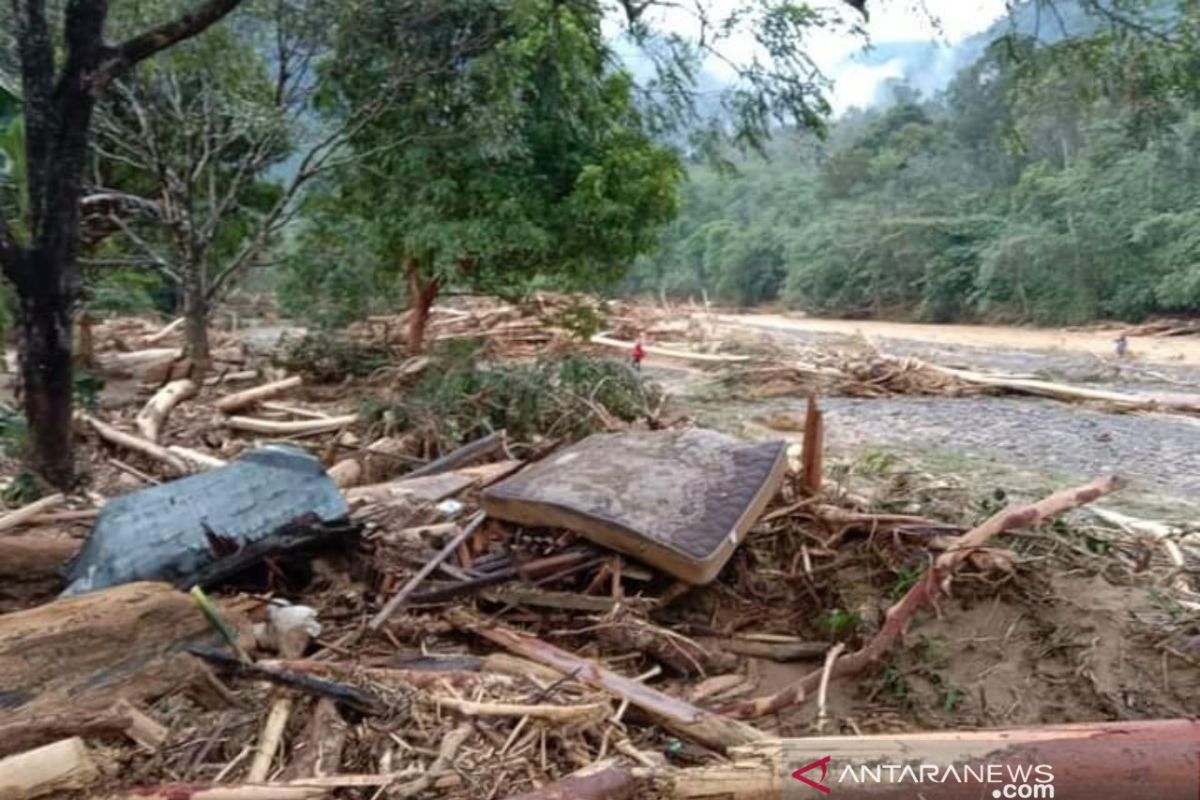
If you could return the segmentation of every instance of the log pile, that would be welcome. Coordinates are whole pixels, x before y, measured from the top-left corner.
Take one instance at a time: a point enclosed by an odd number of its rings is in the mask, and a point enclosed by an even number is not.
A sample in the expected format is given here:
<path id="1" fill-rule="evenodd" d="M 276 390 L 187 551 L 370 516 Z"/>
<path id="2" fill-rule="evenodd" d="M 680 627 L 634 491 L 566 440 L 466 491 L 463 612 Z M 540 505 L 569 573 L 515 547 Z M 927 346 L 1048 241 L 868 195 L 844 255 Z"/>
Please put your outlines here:
<path id="1" fill-rule="evenodd" d="M 446 454 L 421 452 L 418 434 L 368 422 L 350 386 L 325 387 L 252 361 L 251 385 L 181 379 L 146 389 L 143 402 L 81 418 L 99 476 L 94 496 L 52 496 L 0 516 L 0 611 L 0 749 L 0 797 L 191 798 L 662 798 L 780 796 L 792 756 L 781 736 L 820 733 L 819 746 L 844 755 L 876 746 L 868 736 L 918 728 L 874 699 L 906 655 L 921 647 L 927 628 L 1020 592 L 1046 564 L 1095 558 L 1045 522 L 1117 489 L 1113 478 L 981 511 L 966 492 L 913 509 L 914 497 L 936 497 L 907 478 L 903 498 L 868 498 L 828 470 L 820 405 L 810 403 L 799 461 L 715 583 L 691 587 L 561 529 L 530 529 L 489 519 L 480 510 L 481 488 L 556 450 L 557 441 L 514 442 L 499 431 Z M 279 554 L 209 591 L 216 605 L 162 584 L 135 583 L 55 601 L 56 566 L 71 555 L 106 496 L 221 465 L 259 443 L 282 439 L 301 444 L 321 458 L 364 532 L 327 551 Z M 483 328 L 496 353 L 518 358 L 559 344 L 615 352 L 638 334 L 654 336 L 659 357 L 764 391 L 963 394 L 1045 388 L 883 355 L 864 349 L 835 353 L 814 349 L 804 364 L 773 365 L 748 352 L 722 352 L 693 314 L 615 306 L 599 339 L 587 346 L 560 324 L 570 302 L 547 294 L 525 309 L 485 302 L 435 314 L 430 333 L 448 340 Z M 1190 577 L 1200 559 L 1200 544 L 1188 530 L 1101 510 L 1105 528 L 1087 540 L 1105 553 L 1104 568 L 1147 578 L 1177 609 L 1200 609 Z M 1186 621 L 1153 631 L 1167 682 L 1200 681 Z M 1157 727 L 1128 722 L 1098 724 L 1088 734 L 1136 737 L 1151 729 L 1195 740 L 1195 722 L 1171 721 Z M 101 340 L 170 345 L 178 331 L 132 326 L 100 329 Z M 397 344 L 405 326 L 392 318 L 367 321 L 351 334 Z M 1061 726 L 1023 728 L 1014 734 L 1074 752 Z M 877 619 L 854 604 L 849 583 L 875 591 Z M 848 713 L 835 697 L 868 694 L 867 713 Z M 784 680 L 762 676 L 789 664 L 801 665 Z M 1170 716 L 1171 706 L 1146 704 L 1141 714 Z M 847 629 L 831 622 L 854 614 L 860 621 Z"/>

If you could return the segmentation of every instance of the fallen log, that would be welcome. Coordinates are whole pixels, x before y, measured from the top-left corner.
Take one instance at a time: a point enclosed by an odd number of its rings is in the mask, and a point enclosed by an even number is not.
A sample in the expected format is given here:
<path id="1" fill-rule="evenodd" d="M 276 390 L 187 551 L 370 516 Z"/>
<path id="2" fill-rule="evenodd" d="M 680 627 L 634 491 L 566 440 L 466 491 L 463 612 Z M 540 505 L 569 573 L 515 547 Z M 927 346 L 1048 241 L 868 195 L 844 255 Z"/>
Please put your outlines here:
<path id="1" fill-rule="evenodd" d="M 101 774 L 83 740 L 77 737 L 72 737 L 25 752 L 0 759 L 0 800 L 22 800 L 83 789 L 100 778 Z"/>
<path id="2" fill-rule="evenodd" d="M 278 421 L 238 416 L 230 417 L 224 421 L 225 426 L 235 430 L 272 436 L 303 436 L 336 431 L 356 423 L 359 419 L 357 413 L 320 420 L 304 420 Z"/>
<path id="3" fill-rule="evenodd" d="M 178 456 L 199 471 L 227 466 L 227 461 L 191 448 L 177 445 L 170 445 L 167 450 Z"/>
<path id="4" fill-rule="evenodd" d="M 70 536 L 54 533 L 27 533 L 0 537 L 0 579 L 7 581 L 33 581 L 56 578 L 61 581 L 60 566 L 77 553 L 82 545 L 82 540 Z"/>
<path id="5" fill-rule="evenodd" d="M 253 406 L 260 401 L 281 395 L 301 385 L 303 381 L 302 376 L 293 376 L 281 380 L 275 381 L 228 395 L 217 401 L 214 405 L 217 410 L 227 414 Z"/>
<path id="6" fill-rule="evenodd" d="M 482 525 L 487 516 L 482 512 L 478 512 L 459 532 L 456 536 L 452 537 L 434 557 L 428 562 L 399 590 L 369 622 L 368 630 L 377 631 L 397 609 L 402 605 L 421 583 L 427 577 Z"/>
<path id="7" fill-rule="evenodd" d="M 188 596 L 162 583 L 131 583 L 109 589 L 57 600 L 31 609 L 0 616 L 0 673 L 3 677 L 2 701 L 6 724 L 71 713 L 108 712 L 115 701 L 151 699 L 179 689 L 203 673 L 203 666 L 182 649 L 206 641 L 212 636 L 206 622 Z"/>
<path id="8" fill-rule="evenodd" d="M 646 354 L 691 361 L 718 363 L 734 363 L 750 361 L 750 357 L 734 355 L 702 353 L 651 346 L 643 346 Z M 632 352 L 635 343 L 631 341 L 618 340 L 605 334 L 596 334 L 589 339 L 591 343 Z"/>
<path id="9" fill-rule="evenodd" d="M 364 449 L 334 464 L 328 471 L 329 476 L 339 488 L 349 488 L 364 483 L 372 483 L 385 481 L 402 472 L 406 464 L 412 441 L 407 437 L 386 437 L 373 442 Z"/>
<path id="10" fill-rule="evenodd" d="M 1087 723 L 1000 730 L 931 732 L 845 737 L 809 737 L 786 740 L 771 739 L 729 750 L 730 762 L 683 769 L 666 766 L 620 767 L 609 759 L 535 791 L 506 796 L 505 800 L 618 800 L 647 796 L 679 800 L 777 800 L 781 797 L 819 796 L 818 791 L 851 800 L 922 797 L 931 800 L 993 796 L 994 778 L 990 783 L 975 777 L 1009 776 L 1009 766 L 1025 771 L 1029 765 L 1050 765 L 1054 796 L 1122 800 L 1131 797 L 1185 797 L 1195 793 L 1200 720 L 1166 720 Z M 938 765 L 932 778 L 884 780 L 890 773 L 879 765 L 916 763 Z"/>
<path id="11" fill-rule="evenodd" d="M 353 504 L 378 503 L 389 503 L 401 500 L 435 503 L 464 491 L 475 484 L 475 478 L 454 473 L 443 473 L 435 475 L 414 478 L 404 477 L 394 481 L 383 483 L 351 488 L 344 493 L 348 502 Z"/>
<path id="12" fill-rule="evenodd" d="M 348 726 L 333 701 L 327 698 L 317 700 L 316 708 L 310 718 L 301 744 L 293 750 L 292 760 L 284 774 L 284 778 L 292 780 L 333 775 L 340 772 L 341 760 L 348 732 Z"/>
<path id="13" fill-rule="evenodd" d="M 85 416 L 86 421 L 102 439 L 110 443 L 147 456 L 165 465 L 176 475 L 185 475 L 189 473 L 187 463 L 178 455 L 150 440 L 121 431 L 91 416 Z"/>
<path id="14" fill-rule="evenodd" d="M 100 370 L 106 374 L 135 377 L 170 364 L 184 356 L 181 348 L 150 348 L 131 352 L 103 354 L 97 359 Z"/>
<path id="15" fill-rule="evenodd" d="M 841 658 L 834 665 L 831 672 L 834 677 L 856 673 L 880 663 L 883 658 L 902 637 L 914 613 L 927 602 L 931 603 L 948 590 L 953 575 L 969 556 L 983 547 L 994 536 L 1012 528 L 1036 525 L 1051 517 L 1093 501 L 1120 488 L 1122 482 L 1115 475 L 1085 485 L 1057 492 L 1032 505 L 1006 508 L 957 539 L 951 547 L 936 557 L 921 579 L 887 612 L 883 626 L 861 649 Z M 824 670 L 818 669 L 772 695 L 747 700 L 727 709 L 726 713 L 736 718 L 751 718 L 773 713 L 804 700 L 819 686 Z"/>
<path id="16" fill-rule="evenodd" d="M 438 697 L 435 702 L 440 706 L 452 709 L 466 716 L 532 717 L 559 723 L 577 722 L 587 720 L 602 720 L 613 710 L 607 701 L 575 705 L 523 704 L 478 702 L 449 697 Z"/>
<path id="17" fill-rule="evenodd" d="M 143 345 L 151 345 L 156 344 L 170 336 L 182 327 L 186 319 L 181 317 L 174 320 L 156 332 L 147 335 L 142 338 Z"/>
<path id="18" fill-rule="evenodd" d="M 30 522 L 35 518 L 62 503 L 66 498 L 61 494 L 53 494 L 46 497 L 41 498 L 6 514 L 0 517 L 0 531 L 8 530 Z"/>
<path id="19" fill-rule="evenodd" d="M 613 761 L 606 759 L 568 776 L 557 782 L 517 795 L 508 795 L 504 800 L 634 800 L 638 797 L 649 795 L 643 792 L 652 781 L 636 778 L 629 769 L 618 768 Z"/>
<path id="20" fill-rule="evenodd" d="M 136 425 L 141 435 L 147 440 L 157 443 L 163 426 L 174 407 L 184 400 L 196 394 L 198 390 L 197 384 L 189 379 L 182 379 L 169 383 L 158 391 L 147 403 L 136 418 Z"/>
<path id="21" fill-rule="evenodd" d="M 997 388 L 1016 393 L 1046 397 L 1067 402 L 1101 402 L 1125 411 L 1147 411 L 1160 410 L 1190 413 L 1200 413 L 1200 395 L 1174 394 L 1150 394 L 1142 395 L 1076 386 L 1048 381 L 1001 375 L 995 375 L 928 364 L 929 369 L 956 378 L 966 383 Z"/>
<path id="22" fill-rule="evenodd" d="M 744 723 L 722 717 L 635 681 L 529 635 L 501 626 L 489 627 L 477 623 L 464 612 L 452 612 L 451 618 L 461 627 L 474 630 L 479 636 L 518 655 L 548 666 L 577 682 L 604 690 L 640 709 L 680 736 L 719 751 L 765 739 L 766 734 Z"/>
<path id="23" fill-rule="evenodd" d="M 505 451 L 505 431 L 501 430 L 465 445 L 421 467 L 406 474 L 406 478 L 414 478 L 448 472 Z"/>

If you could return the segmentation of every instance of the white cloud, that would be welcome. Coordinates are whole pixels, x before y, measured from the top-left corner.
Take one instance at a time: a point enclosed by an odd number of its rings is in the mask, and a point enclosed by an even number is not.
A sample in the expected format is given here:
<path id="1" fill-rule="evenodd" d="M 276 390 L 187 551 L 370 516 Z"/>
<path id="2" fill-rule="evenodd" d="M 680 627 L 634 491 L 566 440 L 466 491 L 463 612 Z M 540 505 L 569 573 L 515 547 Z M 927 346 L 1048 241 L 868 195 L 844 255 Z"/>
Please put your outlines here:
<path id="1" fill-rule="evenodd" d="M 1005 12 L 1005 0 L 867 0 L 871 19 L 863 26 L 870 41 L 876 44 L 891 42 L 939 42 L 950 46 L 987 28 Z M 807 55 L 834 83 L 830 99 L 836 111 L 840 112 L 854 105 L 864 105 L 870 102 L 880 82 L 903 74 L 903 66 L 900 62 L 872 65 L 854 62 L 853 58 L 867 44 L 863 37 L 850 32 L 850 25 L 863 22 L 858 13 L 842 0 L 812 0 L 814 6 L 835 13 L 847 22 L 841 27 L 814 30 L 805 44 Z M 696 18 L 686 3 L 671 9 L 660 10 L 654 24 L 690 37 L 697 32 Z M 755 45 L 747 36 L 722 45 L 723 55 L 736 62 L 747 62 L 755 56 Z M 708 5 L 712 19 L 720 18 L 737 6 L 740 0 L 714 0 Z M 732 78 L 731 66 L 711 58 L 705 68 L 720 78 Z"/>

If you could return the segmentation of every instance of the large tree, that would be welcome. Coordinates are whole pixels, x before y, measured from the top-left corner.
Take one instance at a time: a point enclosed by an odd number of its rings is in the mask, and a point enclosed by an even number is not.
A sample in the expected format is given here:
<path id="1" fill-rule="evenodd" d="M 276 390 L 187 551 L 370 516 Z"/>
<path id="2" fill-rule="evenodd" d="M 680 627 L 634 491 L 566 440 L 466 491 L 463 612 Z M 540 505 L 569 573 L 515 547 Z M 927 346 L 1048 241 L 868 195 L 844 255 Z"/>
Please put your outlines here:
<path id="1" fill-rule="evenodd" d="M 74 484 L 72 429 L 72 307 L 79 289 L 78 255 L 83 172 L 87 159 L 92 116 L 98 98 L 116 77 L 158 52 L 203 31 L 236 8 L 241 0 L 205 0 L 186 12 L 113 45 L 104 36 L 109 7 L 106 0 L 70 0 L 62 10 L 58 36 L 45 0 L 13 0 L 11 18 L 20 73 L 26 143 L 27 213 L 22 236 L 0 210 L 0 267 L 17 292 L 20 304 L 21 372 L 24 407 L 30 430 L 30 465 L 51 483 L 64 488 Z"/>
<path id="2" fill-rule="evenodd" d="M 673 214 L 680 166 L 674 154 L 652 141 L 634 101 L 630 76 L 609 64 L 596 10 L 583 6 L 536 0 L 497 4 L 484 0 L 459 5 L 423 43 L 432 52 L 449 48 L 465 37 L 491 41 L 477 52 L 460 55 L 453 71 L 427 74 L 407 87 L 394 107 L 354 137 L 353 147 L 377 154 L 341 170 L 320 202 L 322 210 L 304 242 L 314 247 L 295 275 L 302 294 L 317 295 L 340 251 L 369 247 L 374 263 L 348 262 L 372 272 L 380 269 L 404 284 L 410 307 L 409 347 L 420 351 L 429 309 L 439 290 L 457 284 L 485 290 L 512 290 L 548 275 L 559 285 L 598 285 L 618 274 L 636 255 L 652 246 L 658 226 Z M 375 69 L 387 69 L 387 53 L 398 49 L 385 31 L 374 43 L 354 42 L 363 58 L 343 77 L 334 114 L 376 83 Z M 385 143 L 399 139 L 405 145 L 387 150 Z"/>

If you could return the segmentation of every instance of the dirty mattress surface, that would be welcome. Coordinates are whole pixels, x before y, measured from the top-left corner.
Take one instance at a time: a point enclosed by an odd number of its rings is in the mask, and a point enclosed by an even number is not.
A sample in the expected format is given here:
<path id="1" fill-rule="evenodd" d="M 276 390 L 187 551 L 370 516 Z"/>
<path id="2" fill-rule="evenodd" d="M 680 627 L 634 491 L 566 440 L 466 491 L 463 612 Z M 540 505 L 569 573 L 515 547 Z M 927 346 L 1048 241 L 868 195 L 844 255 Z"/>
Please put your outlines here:
<path id="1" fill-rule="evenodd" d="M 709 430 L 691 429 L 678 431 L 597 434 L 538 463 L 485 491 L 484 507 L 493 517 L 532 526 L 564 527 L 598 543 L 640 559 L 680 579 L 703 584 L 716 576 L 760 511 L 777 491 L 785 466 L 785 442 L 747 443 Z"/>

